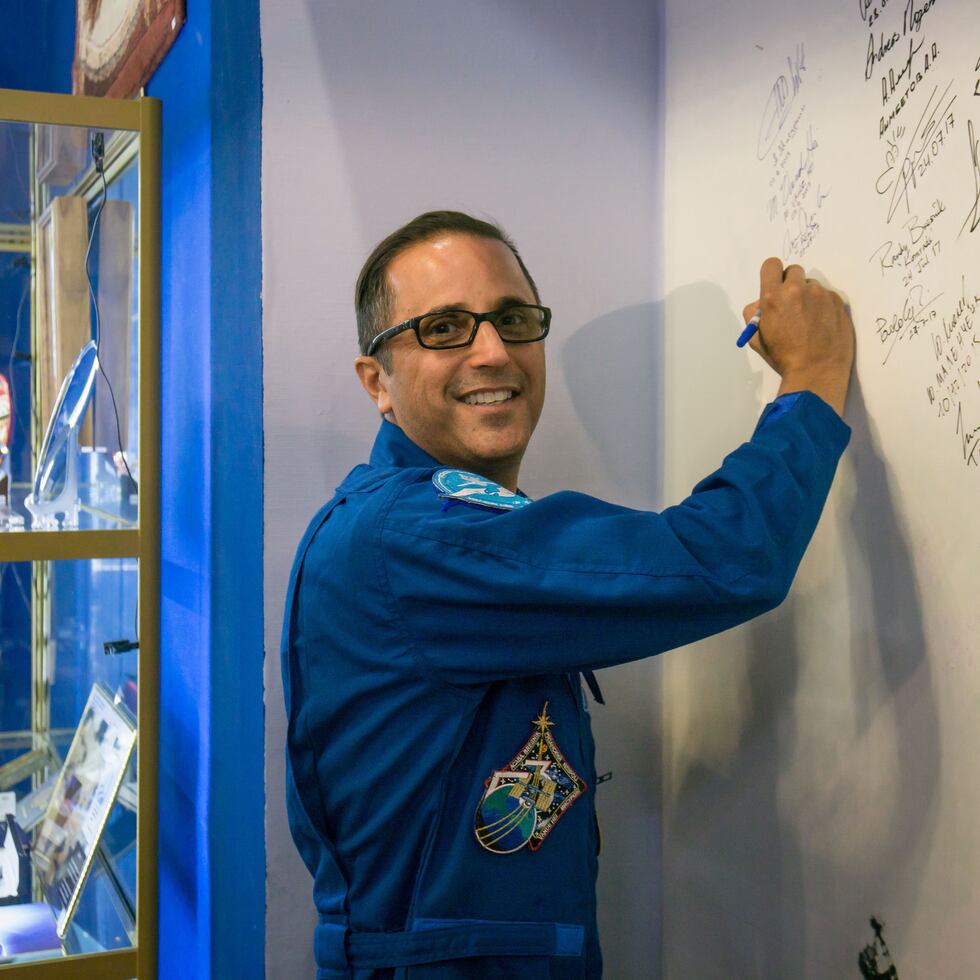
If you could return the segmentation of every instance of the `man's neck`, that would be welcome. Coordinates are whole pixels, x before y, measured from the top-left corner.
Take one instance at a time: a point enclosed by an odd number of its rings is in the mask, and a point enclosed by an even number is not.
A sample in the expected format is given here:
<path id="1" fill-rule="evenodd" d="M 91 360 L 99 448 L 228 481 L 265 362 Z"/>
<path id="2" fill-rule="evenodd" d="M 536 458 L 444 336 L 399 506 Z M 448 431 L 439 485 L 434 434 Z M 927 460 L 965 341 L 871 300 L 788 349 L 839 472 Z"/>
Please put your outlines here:
<path id="1" fill-rule="evenodd" d="M 390 413 L 383 416 L 385 420 L 401 429 L 405 436 L 444 466 L 475 473 L 516 493 L 521 459 L 512 458 L 465 460 L 448 458 L 432 450 L 413 437 L 395 421 Z"/>

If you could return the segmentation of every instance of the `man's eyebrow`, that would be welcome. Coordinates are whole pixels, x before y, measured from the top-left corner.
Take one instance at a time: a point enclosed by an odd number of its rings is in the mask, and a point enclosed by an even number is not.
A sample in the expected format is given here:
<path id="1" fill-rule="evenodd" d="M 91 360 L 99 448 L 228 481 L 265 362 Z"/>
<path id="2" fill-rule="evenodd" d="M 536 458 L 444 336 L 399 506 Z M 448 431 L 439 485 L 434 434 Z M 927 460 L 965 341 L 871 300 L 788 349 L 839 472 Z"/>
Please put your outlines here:
<path id="1" fill-rule="evenodd" d="M 497 299 L 492 309 L 495 310 L 516 305 L 531 305 L 527 299 L 517 296 L 507 295 Z M 419 316 L 433 315 L 455 310 L 468 310 L 467 306 L 463 302 L 451 303 L 445 304 L 432 308 Z M 483 312 L 481 311 L 470 311 L 473 312 Z"/>
<path id="2" fill-rule="evenodd" d="M 425 316 L 442 313 L 455 310 L 466 310 L 466 306 L 462 303 L 448 303 L 430 309 L 419 315 L 421 316 Z"/>
<path id="3" fill-rule="evenodd" d="M 494 309 L 500 309 L 506 307 L 517 305 L 533 305 L 533 301 L 529 301 L 524 298 L 516 296 L 504 296 L 497 300 Z"/>

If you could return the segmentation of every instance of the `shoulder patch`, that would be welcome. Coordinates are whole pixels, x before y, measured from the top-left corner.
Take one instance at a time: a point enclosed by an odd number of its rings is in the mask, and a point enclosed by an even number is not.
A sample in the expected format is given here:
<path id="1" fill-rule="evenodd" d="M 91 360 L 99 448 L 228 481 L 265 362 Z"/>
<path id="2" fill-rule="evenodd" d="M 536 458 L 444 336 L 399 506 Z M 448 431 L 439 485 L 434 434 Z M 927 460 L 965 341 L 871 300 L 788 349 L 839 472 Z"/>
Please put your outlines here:
<path id="1" fill-rule="evenodd" d="M 433 475 L 432 482 L 440 497 L 459 501 L 495 510 L 515 510 L 532 503 L 529 499 L 477 474 L 456 469 L 441 469 Z"/>

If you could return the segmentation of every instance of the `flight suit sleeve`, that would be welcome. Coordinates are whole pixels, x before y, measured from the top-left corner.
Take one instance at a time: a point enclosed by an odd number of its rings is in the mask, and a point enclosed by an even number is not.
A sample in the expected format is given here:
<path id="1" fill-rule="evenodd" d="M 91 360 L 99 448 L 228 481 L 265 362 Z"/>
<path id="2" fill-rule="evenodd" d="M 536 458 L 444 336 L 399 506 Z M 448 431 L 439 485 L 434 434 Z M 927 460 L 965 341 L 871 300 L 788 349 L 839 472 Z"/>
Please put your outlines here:
<path id="1" fill-rule="evenodd" d="M 685 501 L 660 513 L 636 511 L 573 492 L 556 493 L 514 511 L 495 511 L 459 503 L 446 509 L 431 483 L 417 483 L 403 489 L 383 511 L 378 541 L 382 591 L 421 668 L 452 684 L 474 684 L 526 675 L 600 668 L 653 655 L 730 628 L 777 606 L 784 598 L 818 520 L 850 430 L 819 397 L 806 393 L 776 418 L 760 420 L 752 439 L 729 455 L 718 470 L 699 483 Z"/>

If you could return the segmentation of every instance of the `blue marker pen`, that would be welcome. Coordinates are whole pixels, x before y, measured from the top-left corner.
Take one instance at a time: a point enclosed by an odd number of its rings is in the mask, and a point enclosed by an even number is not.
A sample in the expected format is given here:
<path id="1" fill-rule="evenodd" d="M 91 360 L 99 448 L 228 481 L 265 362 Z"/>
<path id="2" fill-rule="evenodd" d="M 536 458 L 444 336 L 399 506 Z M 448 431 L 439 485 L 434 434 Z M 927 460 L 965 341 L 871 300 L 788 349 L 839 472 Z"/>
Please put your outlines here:
<path id="1" fill-rule="evenodd" d="M 761 309 L 755 313 L 755 314 L 749 321 L 737 340 L 736 344 L 738 348 L 743 348 L 758 330 L 761 317 Z"/>

